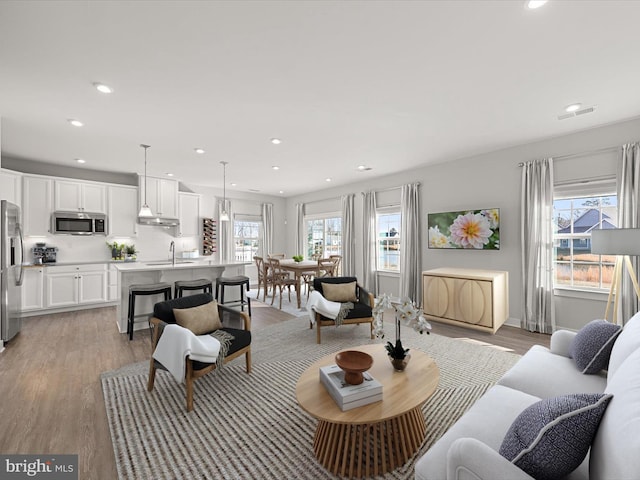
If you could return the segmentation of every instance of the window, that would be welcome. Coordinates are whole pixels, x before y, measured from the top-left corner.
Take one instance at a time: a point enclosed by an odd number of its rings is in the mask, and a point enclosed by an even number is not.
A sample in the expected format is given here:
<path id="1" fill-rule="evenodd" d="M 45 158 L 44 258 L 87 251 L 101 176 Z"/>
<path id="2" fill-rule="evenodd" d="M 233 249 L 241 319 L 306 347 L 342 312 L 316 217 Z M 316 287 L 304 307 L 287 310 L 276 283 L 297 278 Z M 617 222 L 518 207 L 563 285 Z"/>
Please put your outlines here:
<path id="1" fill-rule="evenodd" d="M 382 271 L 386 271 L 399 272 L 400 248 L 400 225 L 401 215 L 397 207 L 393 209 L 378 210 L 376 219 L 377 231 L 377 270 Z"/>
<path id="2" fill-rule="evenodd" d="M 235 256 L 235 261 L 247 261 L 252 262 L 255 255 L 258 255 L 261 250 L 261 244 L 260 240 L 261 236 L 262 225 L 262 221 L 234 220 L 234 234 Z"/>
<path id="3" fill-rule="evenodd" d="M 597 229 L 605 229 L 616 228 L 617 214 L 617 196 L 613 194 L 578 196 L 560 198 L 557 194 L 554 202 L 554 269 L 555 273 L 554 286 L 559 287 L 587 288 L 608 290 L 611 284 L 615 260 L 615 256 L 598 255 L 591 253 L 591 231 Z"/>
<path id="4" fill-rule="evenodd" d="M 305 255 L 307 259 L 326 258 L 332 255 L 342 255 L 342 220 L 340 216 L 331 216 L 325 217 L 305 218 L 305 222 L 307 243 Z"/>

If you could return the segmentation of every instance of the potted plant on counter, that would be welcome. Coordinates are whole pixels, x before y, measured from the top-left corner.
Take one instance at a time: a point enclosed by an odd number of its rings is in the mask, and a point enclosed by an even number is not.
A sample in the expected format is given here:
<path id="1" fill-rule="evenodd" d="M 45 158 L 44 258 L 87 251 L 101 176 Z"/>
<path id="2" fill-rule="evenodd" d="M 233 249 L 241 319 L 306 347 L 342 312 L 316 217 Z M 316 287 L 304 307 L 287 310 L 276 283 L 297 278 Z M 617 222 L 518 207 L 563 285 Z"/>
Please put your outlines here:
<path id="1" fill-rule="evenodd" d="M 125 248 L 126 255 L 125 257 L 125 261 L 135 261 L 136 259 L 136 255 L 137 251 L 135 245 L 127 245 L 123 248 Z"/>
<path id="2" fill-rule="evenodd" d="M 119 243 L 115 241 L 111 243 L 110 242 L 106 242 L 107 246 L 111 251 L 112 260 L 121 260 L 123 255 L 123 250 L 124 244 L 119 244 Z"/>

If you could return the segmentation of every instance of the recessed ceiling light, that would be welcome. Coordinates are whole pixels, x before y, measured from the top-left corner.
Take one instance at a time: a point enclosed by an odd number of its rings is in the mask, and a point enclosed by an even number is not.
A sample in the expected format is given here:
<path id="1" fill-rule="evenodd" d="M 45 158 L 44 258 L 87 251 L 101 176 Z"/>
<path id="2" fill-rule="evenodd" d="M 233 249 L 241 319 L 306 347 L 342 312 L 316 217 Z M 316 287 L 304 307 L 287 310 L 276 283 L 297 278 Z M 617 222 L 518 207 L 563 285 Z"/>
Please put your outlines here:
<path id="1" fill-rule="evenodd" d="M 271 167 L 273 168 L 271 169 L 275 170 L 279 170 L 280 168 L 279 166 L 275 165 Z"/>
<path id="2" fill-rule="evenodd" d="M 77 157 L 76 162 L 82 164 L 86 163 L 86 161 L 84 159 L 78 158 Z"/>
<path id="3" fill-rule="evenodd" d="M 284 191 L 280 190 L 279 192 L 280 194 L 284 194 Z"/>
<path id="4" fill-rule="evenodd" d="M 325 180 L 326 182 L 330 182 L 333 180 L 330 178 L 326 178 Z"/>
<path id="5" fill-rule="evenodd" d="M 76 127 L 81 127 L 84 125 L 81 121 L 74 119 L 68 119 L 68 122 L 72 125 Z"/>
<path id="6" fill-rule="evenodd" d="M 543 5 L 547 3 L 547 0 L 529 0 L 527 3 L 527 7 L 530 9 L 536 9 L 543 6 Z"/>
<path id="7" fill-rule="evenodd" d="M 236 185 L 237 187 L 237 183 L 231 183 L 230 185 L 235 187 Z"/>
<path id="8" fill-rule="evenodd" d="M 113 93 L 113 89 L 107 85 L 100 83 L 94 83 L 95 88 L 100 92 L 103 93 L 108 94 Z"/>
<path id="9" fill-rule="evenodd" d="M 201 148 L 196 148 L 194 149 L 197 154 L 204 154 L 205 152 L 205 150 Z"/>
<path id="10" fill-rule="evenodd" d="M 372 170 L 372 167 L 369 167 L 365 165 L 360 165 L 356 168 L 360 171 L 368 171 Z"/>
<path id="11" fill-rule="evenodd" d="M 272 138 L 271 141 L 272 144 L 277 145 L 282 143 L 280 139 L 276 138 Z"/>
<path id="12" fill-rule="evenodd" d="M 565 111 L 568 112 L 574 112 L 580 109 L 582 105 L 581 103 L 574 103 L 576 104 L 571 104 L 566 107 L 565 106 Z"/>
<path id="13" fill-rule="evenodd" d="M 167 176 L 172 177 L 175 175 L 172 173 L 166 173 Z"/>

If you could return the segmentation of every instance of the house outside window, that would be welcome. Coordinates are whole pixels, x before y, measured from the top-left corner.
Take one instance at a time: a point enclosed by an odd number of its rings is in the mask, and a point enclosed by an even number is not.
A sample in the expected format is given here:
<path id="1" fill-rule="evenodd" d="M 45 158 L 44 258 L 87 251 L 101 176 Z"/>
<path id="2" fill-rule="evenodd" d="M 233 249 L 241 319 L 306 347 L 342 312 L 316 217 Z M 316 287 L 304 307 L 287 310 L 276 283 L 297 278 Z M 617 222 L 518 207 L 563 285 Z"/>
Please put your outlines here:
<path id="1" fill-rule="evenodd" d="M 379 209 L 376 216 L 377 242 L 377 271 L 399 272 L 400 268 L 400 238 L 401 233 L 400 229 L 401 217 L 399 207 L 392 207 L 394 208 Z"/>
<path id="2" fill-rule="evenodd" d="M 617 198 L 616 194 L 590 195 L 577 195 L 571 196 L 556 195 L 554 202 L 554 287 L 559 288 L 569 288 L 609 290 L 612 280 L 615 256 L 609 255 L 599 255 L 591 253 L 591 231 L 598 229 L 609 229 L 616 228 L 617 210 Z"/>
<path id="3" fill-rule="evenodd" d="M 331 255 L 342 255 L 342 219 L 340 215 L 333 214 L 329 216 L 317 216 L 305 218 L 306 247 L 304 254 L 307 259 L 327 258 Z"/>
<path id="4" fill-rule="evenodd" d="M 260 255 L 261 249 L 262 225 L 262 221 L 234 220 L 234 239 L 235 253 L 234 257 L 236 261 L 245 261 L 252 262 L 255 255 Z"/>

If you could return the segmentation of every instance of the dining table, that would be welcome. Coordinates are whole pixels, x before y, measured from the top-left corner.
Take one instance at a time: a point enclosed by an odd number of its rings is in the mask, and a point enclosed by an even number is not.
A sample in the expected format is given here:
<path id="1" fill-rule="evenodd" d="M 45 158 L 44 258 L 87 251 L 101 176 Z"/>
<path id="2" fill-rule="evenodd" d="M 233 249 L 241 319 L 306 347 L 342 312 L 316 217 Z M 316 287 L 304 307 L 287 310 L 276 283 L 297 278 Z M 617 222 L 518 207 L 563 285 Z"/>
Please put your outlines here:
<path id="1" fill-rule="evenodd" d="M 320 267 L 317 261 L 308 260 L 304 260 L 297 262 L 292 259 L 283 259 L 279 262 L 282 270 L 289 271 L 294 273 L 297 302 L 297 307 L 301 309 L 301 280 L 302 276 L 308 274 L 319 276 Z"/>

